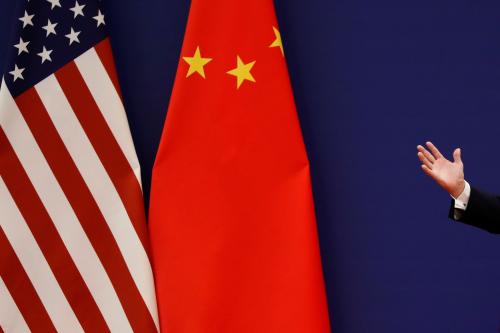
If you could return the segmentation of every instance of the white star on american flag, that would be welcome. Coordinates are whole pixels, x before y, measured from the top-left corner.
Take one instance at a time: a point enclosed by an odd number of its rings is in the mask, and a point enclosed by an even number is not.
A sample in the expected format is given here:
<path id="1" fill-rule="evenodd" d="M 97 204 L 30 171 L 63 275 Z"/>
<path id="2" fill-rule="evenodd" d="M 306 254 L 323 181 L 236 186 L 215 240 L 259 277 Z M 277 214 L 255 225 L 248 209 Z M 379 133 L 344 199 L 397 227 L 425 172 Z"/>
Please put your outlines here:
<path id="1" fill-rule="evenodd" d="M 51 9 L 54 9 L 56 7 L 61 7 L 60 0 L 47 0 L 47 2 L 51 3 Z"/>
<path id="2" fill-rule="evenodd" d="M 79 39 L 78 37 L 81 32 L 82 31 L 76 31 L 76 33 L 72 27 L 70 33 L 65 35 L 69 40 L 69 45 L 70 45 L 74 42 L 80 43 Z"/>
<path id="3" fill-rule="evenodd" d="M 43 51 L 37 54 L 38 55 L 41 57 L 42 64 L 46 61 L 52 61 L 51 56 L 51 52 L 52 54 L 53 50 L 47 50 L 45 46 L 43 46 Z"/>
<path id="4" fill-rule="evenodd" d="M 74 12 L 74 18 L 75 18 L 80 15 L 83 16 L 84 16 L 83 10 L 85 6 L 86 5 L 79 5 L 78 1 L 75 1 L 75 6 L 69 9 Z"/>
<path id="5" fill-rule="evenodd" d="M 24 52 L 27 53 L 29 53 L 27 46 L 30 42 L 28 41 L 24 42 L 22 38 L 20 38 L 19 43 L 14 45 L 14 47 L 18 49 L 18 55 L 19 55 Z"/>
<path id="6" fill-rule="evenodd" d="M 105 25 L 104 15 L 102 14 L 100 10 L 98 10 L 98 15 L 93 17 L 97 22 L 97 26 L 98 28 L 101 24 L 104 25 Z"/>
<path id="7" fill-rule="evenodd" d="M 52 23 L 49 18 L 48 21 L 47 25 L 43 26 L 42 29 L 46 30 L 46 34 L 47 38 L 50 34 L 52 34 L 56 35 L 55 27 L 56 27 L 58 23 Z"/>
<path id="8" fill-rule="evenodd" d="M 29 15 L 25 9 L 24 14 L 24 16 L 18 19 L 23 22 L 23 28 L 24 28 L 28 25 L 34 26 L 32 20 L 35 15 Z"/>
<path id="9" fill-rule="evenodd" d="M 13 79 L 14 83 L 17 79 L 21 79 L 24 80 L 24 78 L 22 74 L 24 72 L 25 68 L 18 68 L 17 64 L 16 63 L 14 70 L 10 72 L 9 72 L 12 76 L 13 74 Z"/>

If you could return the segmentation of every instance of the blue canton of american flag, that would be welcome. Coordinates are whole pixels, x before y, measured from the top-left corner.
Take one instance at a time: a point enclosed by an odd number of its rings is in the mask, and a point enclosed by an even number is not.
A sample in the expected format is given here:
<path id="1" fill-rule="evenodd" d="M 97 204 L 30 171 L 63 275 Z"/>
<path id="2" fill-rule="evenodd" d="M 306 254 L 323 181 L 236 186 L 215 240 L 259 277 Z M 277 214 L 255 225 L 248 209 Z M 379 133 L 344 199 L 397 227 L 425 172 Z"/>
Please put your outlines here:
<path id="1" fill-rule="evenodd" d="M 30 0 L 20 9 L 16 24 L 18 28 L 12 39 L 12 47 L 7 57 L 8 61 L 6 70 L 8 74 L 6 80 L 12 94 L 16 96 L 23 91 L 37 83 L 76 57 L 95 45 L 106 37 L 105 18 L 98 1 L 93 1 L 43 0 Z"/>
<path id="2" fill-rule="evenodd" d="M 96 0 L 31 0 L 18 2 L 20 12 L 12 16 L 13 38 L 9 48 L 0 86 L 0 332 L 157 332 L 159 327 L 140 177 L 140 169 L 122 102 L 110 44 L 106 31 L 105 15 Z"/>

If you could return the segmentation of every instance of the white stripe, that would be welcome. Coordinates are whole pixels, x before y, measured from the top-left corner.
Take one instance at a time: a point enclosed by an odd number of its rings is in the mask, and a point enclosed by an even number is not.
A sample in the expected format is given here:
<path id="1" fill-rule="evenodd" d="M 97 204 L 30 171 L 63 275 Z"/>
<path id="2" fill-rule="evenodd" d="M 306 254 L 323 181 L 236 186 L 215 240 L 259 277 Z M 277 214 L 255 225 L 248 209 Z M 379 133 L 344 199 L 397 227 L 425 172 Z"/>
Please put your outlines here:
<path id="1" fill-rule="evenodd" d="M 4 332 L 9 333 L 27 333 L 31 332 L 24 318 L 1 277 L 0 278 L 0 326 Z"/>
<path id="2" fill-rule="evenodd" d="M 51 76 L 36 85 L 36 89 L 59 134 L 72 157 L 106 221 L 118 245 L 133 279 L 153 318 L 157 324 L 157 312 L 152 271 L 147 254 L 135 230 L 117 191 L 71 107 L 55 76 Z"/>
<path id="3" fill-rule="evenodd" d="M 2 213 L 2 218 L 0 224 L 26 272 L 57 330 L 63 332 L 83 332 L 83 329 L 71 308 L 45 258 L 35 239 L 18 209 L 5 184 L 0 177 L 0 210 Z"/>
<path id="4" fill-rule="evenodd" d="M 97 53 L 95 49 L 92 48 L 74 60 L 81 74 L 114 136 L 121 148 L 137 178 L 140 185 L 141 183 L 140 166 L 136 154 L 132 139 L 126 114 L 120 97 Z"/>
<path id="5" fill-rule="evenodd" d="M 108 326 L 112 331 L 121 332 L 132 332 L 132 329 L 114 289 L 91 243 L 72 209 L 35 140 L 28 126 L 3 81 L 0 90 L 0 123 L 15 151 L 56 228 L 99 308 Z"/>

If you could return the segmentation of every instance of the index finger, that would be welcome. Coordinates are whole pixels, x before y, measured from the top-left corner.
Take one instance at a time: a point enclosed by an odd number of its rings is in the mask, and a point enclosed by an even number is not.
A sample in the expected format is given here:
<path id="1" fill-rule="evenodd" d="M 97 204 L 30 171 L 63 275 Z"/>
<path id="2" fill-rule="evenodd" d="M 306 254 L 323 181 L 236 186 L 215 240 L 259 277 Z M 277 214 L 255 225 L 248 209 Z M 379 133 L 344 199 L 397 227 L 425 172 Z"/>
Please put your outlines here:
<path id="1" fill-rule="evenodd" d="M 429 149 L 432 153 L 436 159 L 443 157 L 443 156 L 438 149 L 434 146 L 432 142 L 429 141 L 425 143 Z"/>

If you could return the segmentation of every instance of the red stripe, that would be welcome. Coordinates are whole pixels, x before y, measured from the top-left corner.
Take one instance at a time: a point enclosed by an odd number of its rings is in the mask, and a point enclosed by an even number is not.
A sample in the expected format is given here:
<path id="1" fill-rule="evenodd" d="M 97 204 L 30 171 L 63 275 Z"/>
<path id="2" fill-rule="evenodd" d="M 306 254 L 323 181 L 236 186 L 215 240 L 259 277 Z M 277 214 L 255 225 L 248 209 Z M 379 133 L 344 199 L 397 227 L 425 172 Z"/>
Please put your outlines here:
<path id="1" fill-rule="evenodd" d="M 80 274 L 51 219 L 36 192 L 30 180 L 3 131 L 0 131 L 0 144 L 4 149 L 0 159 L 0 171 L 8 189 L 44 255 L 62 290 L 84 330 L 90 332 L 109 332 L 105 321 L 86 284 Z"/>
<path id="2" fill-rule="evenodd" d="M 0 228 L 0 275 L 28 326 L 33 332 L 57 332 L 50 318 L 28 276 L 6 236 L 2 228 Z"/>
<path id="3" fill-rule="evenodd" d="M 109 38 L 107 38 L 100 42 L 94 47 L 98 56 L 103 64 L 118 94 L 122 97 L 121 89 L 118 78 L 115 65 L 113 56 L 112 49 Z"/>
<path id="4" fill-rule="evenodd" d="M 125 312 L 134 330 L 138 332 L 151 332 L 156 331 L 152 318 L 132 278 L 117 244 L 108 226 L 93 197 L 51 120 L 40 98 L 34 89 L 30 89 L 17 98 L 16 102 L 33 134 L 51 169 L 69 201 L 82 226 L 98 255 L 118 295 Z"/>
<path id="5" fill-rule="evenodd" d="M 57 72 L 56 76 L 67 98 L 100 159 L 112 181 L 123 203 L 143 246 L 149 254 L 149 248 L 144 209 L 144 205 L 141 188 L 134 173 L 118 143 L 113 135 L 88 88 L 75 63 L 71 62 Z"/>

